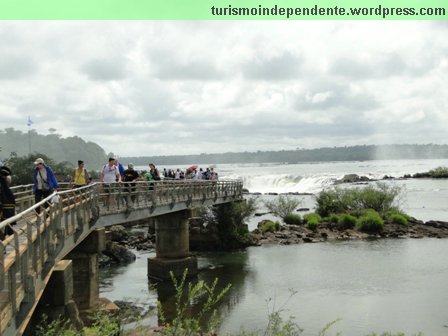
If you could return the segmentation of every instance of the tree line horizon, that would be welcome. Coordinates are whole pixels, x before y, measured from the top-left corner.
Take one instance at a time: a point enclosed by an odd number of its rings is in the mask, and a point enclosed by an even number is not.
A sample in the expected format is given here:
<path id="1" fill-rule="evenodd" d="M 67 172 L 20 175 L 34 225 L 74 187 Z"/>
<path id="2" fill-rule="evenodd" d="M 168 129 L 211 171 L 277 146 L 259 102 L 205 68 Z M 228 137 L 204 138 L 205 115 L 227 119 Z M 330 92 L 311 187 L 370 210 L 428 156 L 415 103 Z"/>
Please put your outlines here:
<path id="1" fill-rule="evenodd" d="M 118 156 L 121 163 L 126 164 L 131 162 L 136 165 L 147 165 L 152 162 L 158 165 L 195 164 L 221 164 L 244 163 L 286 163 L 291 164 L 313 162 L 344 161 L 358 161 L 404 159 L 448 159 L 448 144 L 429 144 L 395 144 L 339 146 L 309 149 L 279 150 L 212 153 L 173 155 Z M 5 160 L 13 153 L 17 156 L 24 156 L 29 155 L 29 142 L 31 136 L 32 142 L 32 153 L 44 153 L 57 162 L 68 162 L 75 165 L 78 159 L 83 159 L 90 170 L 103 165 L 107 162 L 108 157 L 117 155 L 113 153 L 108 153 L 99 145 L 93 142 L 86 141 L 77 136 L 64 138 L 53 132 L 47 135 L 38 134 L 34 129 L 30 133 L 17 130 L 13 128 L 6 128 L 0 131 L 0 160 Z"/>

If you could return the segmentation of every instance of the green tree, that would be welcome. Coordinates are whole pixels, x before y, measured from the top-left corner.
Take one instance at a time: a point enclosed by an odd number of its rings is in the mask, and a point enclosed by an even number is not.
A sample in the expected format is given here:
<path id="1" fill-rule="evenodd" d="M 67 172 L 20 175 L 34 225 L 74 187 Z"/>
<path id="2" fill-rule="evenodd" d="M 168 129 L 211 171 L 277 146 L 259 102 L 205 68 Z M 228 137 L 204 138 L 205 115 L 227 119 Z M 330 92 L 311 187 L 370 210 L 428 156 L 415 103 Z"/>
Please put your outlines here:
<path id="1" fill-rule="evenodd" d="M 210 214 L 206 216 L 206 220 L 217 227 L 219 236 L 223 249 L 232 249 L 244 247 L 250 245 L 252 242 L 247 226 L 245 222 L 248 218 L 254 214 L 256 210 L 256 199 L 252 198 L 244 201 L 234 202 L 217 206 L 213 206 Z"/>

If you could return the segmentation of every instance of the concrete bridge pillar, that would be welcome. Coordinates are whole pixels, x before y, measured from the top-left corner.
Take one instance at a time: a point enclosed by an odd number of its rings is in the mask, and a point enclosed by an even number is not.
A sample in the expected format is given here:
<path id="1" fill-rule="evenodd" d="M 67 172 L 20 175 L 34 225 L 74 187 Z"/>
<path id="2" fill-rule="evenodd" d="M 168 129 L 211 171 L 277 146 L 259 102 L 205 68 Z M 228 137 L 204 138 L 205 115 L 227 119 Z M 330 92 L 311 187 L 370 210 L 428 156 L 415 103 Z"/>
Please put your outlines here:
<path id="1" fill-rule="evenodd" d="M 73 268 L 73 297 L 80 312 L 82 318 L 84 322 L 88 322 L 88 316 L 98 310 L 103 310 L 106 305 L 106 310 L 118 310 L 118 307 L 104 299 L 99 299 L 99 277 L 98 254 L 105 249 L 105 228 L 94 231 L 87 237 L 71 252 L 67 255 L 66 259 L 72 260 Z"/>
<path id="2" fill-rule="evenodd" d="M 68 319 L 71 325 L 75 327 L 77 330 L 81 330 L 84 325 L 79 315 L 79 311 L 77 306 L 73 299 L 73 269 L 71 260 L 62 260 L 55 264 L 53 272 L 49 281 L 36 308 L 36 311 L 24 332 L 23 335 L 34 335 L 35 327 L 42 323 L 42 316 L 45 315 L 48 317 L 48 321 L 56 320 L 61 318 Z"/>
<path id="3" fill-rule="evenodd" d="M 160 280 L 170 279 L 170 271 L 172 271 L 175 277 L 181 276 L 186 268 L 188 268 L 188 275 L 192 276 L 197 274 L 197 260 L 195 256 L 191 256 L 189 250 L 189 225 L 188 221 L 191 213 L 188 209 L 156 217 L 155 231 L 156 231 L 156 258 L 148 258 L 148 277 Z"/>

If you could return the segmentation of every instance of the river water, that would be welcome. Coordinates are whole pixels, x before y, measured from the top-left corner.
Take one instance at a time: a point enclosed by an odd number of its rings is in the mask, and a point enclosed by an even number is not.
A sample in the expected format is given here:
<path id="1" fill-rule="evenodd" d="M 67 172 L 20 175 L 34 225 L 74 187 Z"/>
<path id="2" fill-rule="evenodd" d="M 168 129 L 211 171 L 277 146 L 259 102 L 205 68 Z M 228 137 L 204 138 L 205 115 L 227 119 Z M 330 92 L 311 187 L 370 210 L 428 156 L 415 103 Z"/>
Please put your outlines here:
<path id="1" fill-rule="evenodd" d="M 263 329 L 266 324 L 269 310 L 284 308 L 283 317 L 295 316 L 295 320 L 304 330 L 303 335 L 316 335 L 329 322 L 339 319 L 326 335 L 334 335 L 339 331 L 346 336 L 365 335 L 374 331 L 378 333 L 384 331 L 412 333 L 422 332 L 426 335 L 442 336 L 448 334 L 448 240 L 426 239 L 406 239 L 401 240 L 351 241 L 285 246 L 253 247 L 246 250 L 232 253 L 204 253 L 198 255 L 200 271 L 199 278 L 211 282 L 216 276 L 222 285 L 232 283 L 232 289 L 222 302 L 219 309 L 225 318 L 221 328 L 222 333 L 236 333 L 242 329 L 249 330 Z M 397 177 L 448 165 L 448 160 L 411 160 L 397 161 L 342 162 L 294 165 L 273 164 L 269 165 L 229 165 L 215 166 L 222 178 L 240 178 L 251 192 L 318 192 L 346 174 L 353 173 L 379 179 L 385 175 Z M 147 257 L 155 254 L 137 252 L 137 260 L 132 264 L 102 271 L 101 295 L 113 300 L 128 300 L 140 303 L 145 307 L 154 306 L 157 299 L 165 300 L 166 292 L 149 285 L 146 276 Z M 405 193 L 400 206 L 414 217 L 424 220 L 434 219 L 448 221 L 448 180 L 412 180 L 387 181 L 402 187 Z M 314 196 L 296 196 L 301 198 L 304 206 L 314 207 Z M 249 225 L 252 230 L 263 216 L 251 218 Z M 144 322 L 153 325 L 157 323 L 154 317 Z M 275 196 L 262 195 L 257 197 L 270 198 Z M 291 298 L 291 290 L 297 292 Z"/>

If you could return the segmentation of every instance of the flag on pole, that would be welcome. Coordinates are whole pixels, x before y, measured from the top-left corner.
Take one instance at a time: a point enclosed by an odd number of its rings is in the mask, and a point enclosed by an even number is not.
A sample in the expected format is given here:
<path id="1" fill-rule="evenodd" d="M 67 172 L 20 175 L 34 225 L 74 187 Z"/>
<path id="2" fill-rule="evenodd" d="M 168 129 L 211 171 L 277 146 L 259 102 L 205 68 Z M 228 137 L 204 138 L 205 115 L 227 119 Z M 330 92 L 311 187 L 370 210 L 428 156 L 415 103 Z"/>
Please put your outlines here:
<path id="1" fill-rule="evenodd" d="M 28 117 L 27 126 L 31 126 L 33 123 L 33 122 L 30 118 L 30 116 Z"/>

